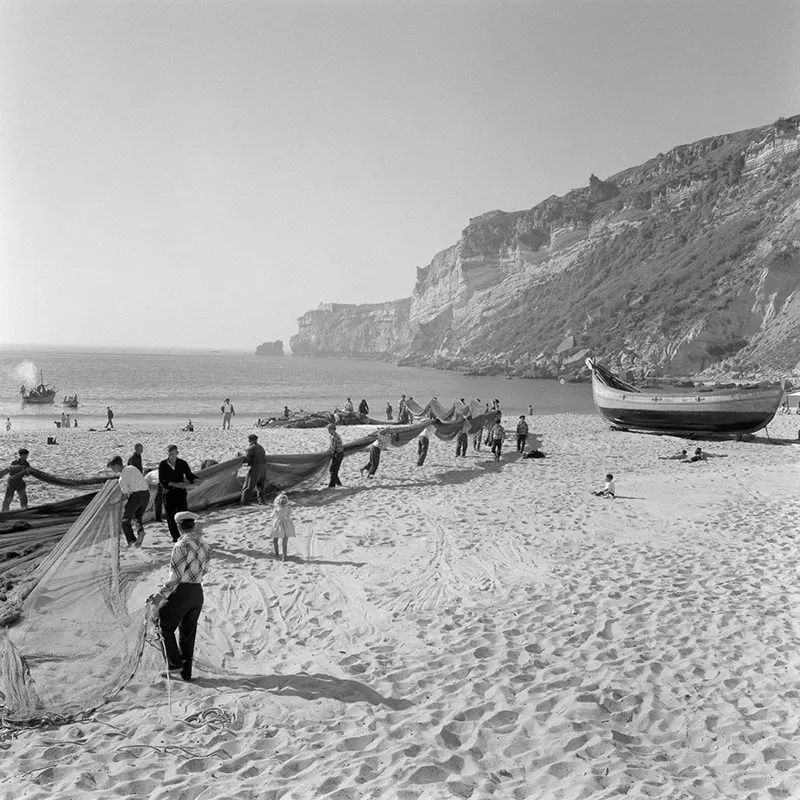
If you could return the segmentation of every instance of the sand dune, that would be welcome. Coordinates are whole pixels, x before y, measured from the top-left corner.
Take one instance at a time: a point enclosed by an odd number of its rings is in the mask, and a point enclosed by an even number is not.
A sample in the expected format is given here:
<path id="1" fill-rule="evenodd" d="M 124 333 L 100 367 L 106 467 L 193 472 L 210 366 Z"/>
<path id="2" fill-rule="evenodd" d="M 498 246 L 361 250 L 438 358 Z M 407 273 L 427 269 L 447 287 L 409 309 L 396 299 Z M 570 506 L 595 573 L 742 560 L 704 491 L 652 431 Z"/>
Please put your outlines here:
<path id="1" fill-rule="evenodd" d="M 787 798 L 800 796 L 800 696 L 796 589 L 797 444 L 771 444 L 763 433 L 753 442 L 701 443 L 719 458 L 691 465 L 657 459 L 692 444 L 679 439 L 612 432 L 599 418 L 567 415 L 535 419 L 548 459 L 524 460 L 509 452 L 498 466 L 484 450 L 456 460 L 453 446 L 432 439 L 428 463 L 417 469 L 415 446 L 386 452 L 375 479 L 360 478 L 361 456 L 345 460 L 342 489 L 291 492 L 297 535 L 286 564 L 271 557 L 268 508 L 226 509 L 210 514 L 205 536 L 215 550 L 197 648 L 196 682 L 167 681 L 159 652 L 149 645 L 133 681 L 112 701 L 85 720 L 47 729 L 0 729 L 0 797 L 21 799 L 122 797 L 172 800 L 350 798 L 612 798 Z M 57 447 L 30 446 L 32 463 L 50 472 L 96 474 L 117 450 L 126 456 L 135 440 L 145 443 L 145 459 L 157 460 L 170 439 L 194 465 L 209 457 L 221 460 L 244 448 L 247 431 L 198 430 L 193 434 L 119 430 L 111 433 L 68 432 Z M 165 526 L 153 524 L 143 551 L 123 553 L 142 562 L 138 601 L 162 580 L 171 545 Z M 324 450 L 325 431 L 262 431 L 259 437 L 269 453 Z M 614 473 L 619 494 L 614 501 L 591 496 L 607 471 Z M 800 417 L 778 417 L 770 428 L 771 436 L 796 436 Z M 1 441 L 5 459 L 23 440 L 15 434 Z"/>

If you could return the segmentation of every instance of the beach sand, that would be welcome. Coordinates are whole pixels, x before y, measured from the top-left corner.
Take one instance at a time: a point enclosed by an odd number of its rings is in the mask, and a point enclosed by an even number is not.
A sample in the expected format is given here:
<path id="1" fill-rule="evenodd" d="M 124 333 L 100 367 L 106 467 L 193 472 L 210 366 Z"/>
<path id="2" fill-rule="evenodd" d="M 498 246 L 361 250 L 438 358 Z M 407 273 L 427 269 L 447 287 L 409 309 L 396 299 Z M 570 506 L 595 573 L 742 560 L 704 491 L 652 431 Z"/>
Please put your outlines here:
<path id="1" fill-rule="evenodd" d="M 762 430 L 752 442 L 701 442 L 612 431 L 599 417 L 561 415 L 534 419 L 530 429 L 543 435 L 544 460 L 518 460 L 511 439 L 499 465 L 485 449 L 456 460 L 455 445 L 432 439 L 428 462 L 417 469 L 415 444 L 385 452 L 376 479 L 359 477 L 365 454 L 346 459 L 341 473 L 344 489 L 290 492 L 298 538 L 290 540 L 290 562 L 271 558 L 268 507 L 228 508 L 207 514 L 206 536 L 214 552 L 198 639 L 195 683 L 165 679 L 159 651 L 149 645 L 130 684 L 88 719 L 58 727 L 0 730 L 0 795 L 4 798 L 151 798 L 155 800 L 436 798 L 790 798 L 800 794 L 800 696 L 797 615 L 798 444 L 771 444 Z M 50 448 L 14 432 L 0 441 L 4 463 L 26 442 L 32 465 L 60 475 L 98 475 L 112 454 L 129 455 L 136 440 L 145 444 L 145 461 L 156 462 L 172 440 L 195 468 L 203 458 L 225 459 L 245 448 L 248 430 L 199 429 L 192 434 L 117 429 L 109 433 L 72 430 Z M 311 452 L 326 448 L 325 430 L 259 430 L 266 452 Z M 164 524 L 151 523 L 144 549 L 122 556 L 150 561 L 163 582 L 171 544 Z M 657 458 L 698 444 L 721 457 L 690 465 Z M 770 436 L 796 438 L 800 416 L 776 417 Z M 615 475 L 617 499 L 594 498 L 608 471 Z M 30 481 L 31 503 L 66 493 Z M 364 434 L 364 428 L 346 428 L 346 441 Z M 203 671 L 204 658 L 222 669 Z"/>

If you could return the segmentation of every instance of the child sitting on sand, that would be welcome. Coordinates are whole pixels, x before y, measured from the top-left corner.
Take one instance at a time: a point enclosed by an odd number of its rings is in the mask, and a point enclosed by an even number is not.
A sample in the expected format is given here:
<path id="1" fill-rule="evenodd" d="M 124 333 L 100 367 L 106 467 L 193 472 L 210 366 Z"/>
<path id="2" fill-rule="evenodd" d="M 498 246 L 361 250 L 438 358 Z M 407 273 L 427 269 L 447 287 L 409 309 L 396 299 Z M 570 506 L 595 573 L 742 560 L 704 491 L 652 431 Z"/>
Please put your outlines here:
<path id="1" fill-rule="evenodd" d="M 282 560 L 285 561 L 287 557 L 288 543 L 288 537 L 295 537 L 295 530 L 289 508 L 290 502 L 286 494 L 282 492 L 275 498 L 272 519 L 272 534 L 274 550 L 276 557 L 280 557 L 279 548 L 279 540 L 282 540 Z"/>
<path id="2" fill-rule="evenodd" d="M 603 489 L 594 491 L 593 490 L 592 494 L 599 497 L 610 497 L 613 499 L 615 496 L 615 486 L 612 473 L 606 474 L 606 481 Z"/>

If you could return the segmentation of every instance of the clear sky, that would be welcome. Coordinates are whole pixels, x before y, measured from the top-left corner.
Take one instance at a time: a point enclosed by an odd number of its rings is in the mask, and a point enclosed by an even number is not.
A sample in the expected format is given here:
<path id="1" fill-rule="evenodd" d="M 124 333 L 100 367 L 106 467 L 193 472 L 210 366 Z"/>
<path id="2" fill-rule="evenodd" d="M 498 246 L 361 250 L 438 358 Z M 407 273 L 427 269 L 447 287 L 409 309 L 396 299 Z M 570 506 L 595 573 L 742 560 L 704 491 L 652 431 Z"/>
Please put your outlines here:
<path id="1" fill-rule="evenodd" d="M 411 295 L 417 268 L 457 240 L 470 218 L 493 209 L 518 210 L 633 165 L 681 143 L 764 124 L 800 111 L 800 4 L 794 0 L 530 0 L 526 2 L 429 0 L 153 1 L 147 0 L 0 0 L 0 342 L 253 349 L 261 340 L 290 339 L 299 315 L 323 302 L 379 302 Z"/>

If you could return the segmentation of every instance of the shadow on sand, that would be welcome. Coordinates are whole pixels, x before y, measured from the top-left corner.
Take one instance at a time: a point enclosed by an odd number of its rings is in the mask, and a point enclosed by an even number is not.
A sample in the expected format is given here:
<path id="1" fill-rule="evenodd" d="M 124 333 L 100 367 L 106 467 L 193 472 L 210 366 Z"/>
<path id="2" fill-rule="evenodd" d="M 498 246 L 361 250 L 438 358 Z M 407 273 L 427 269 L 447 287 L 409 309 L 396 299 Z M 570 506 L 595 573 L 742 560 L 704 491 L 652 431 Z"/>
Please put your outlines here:
<path id="1" fill-rule="evenodd" d="M 355 680 L 337 678 L 327 675 L 297 674 L 299 675 L 245 675 L 199 676 L 193 681 L 197 686 L 218 689 L 261 690 L 279 695 L 300 697 L 310 701 L 326 698 L 348 703 L 366 702 L 372 705 L 382 705 L 394 710 L 408 709 L 414 705 L 410 700 L 385 697 L 368 686 Z"/>

